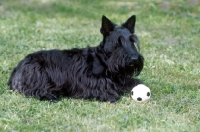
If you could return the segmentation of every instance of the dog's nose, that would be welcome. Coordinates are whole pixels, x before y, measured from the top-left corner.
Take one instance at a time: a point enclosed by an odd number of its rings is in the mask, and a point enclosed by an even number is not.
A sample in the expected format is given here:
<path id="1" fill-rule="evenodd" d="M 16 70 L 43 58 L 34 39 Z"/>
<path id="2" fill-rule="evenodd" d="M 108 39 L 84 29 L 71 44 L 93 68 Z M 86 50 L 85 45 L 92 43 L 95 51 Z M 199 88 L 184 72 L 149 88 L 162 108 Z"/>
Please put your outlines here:
<path id="1" fill-rule="evenodd" d="M 136 56 L 132 56 L 130 59 L 131 62 L 137 61 L 138 60 L 138 56 L 134 55 Z"/>
<path id="2" fill-rule="evenodd" d="M 136 56 L 132 56 L 130 59 L 130 62 L 133 63 L 137 62 L 138 60 L 138 56 L 134 55 Z"/>
<path id="3" fill-rule="evenodd" d="M 132 56 L 131 58 L 130 56 L 129 65 L 130 66 L 134 66 L 135 62 L 136 64 L 138 60 L 138 57 L 136 56 Z"/>

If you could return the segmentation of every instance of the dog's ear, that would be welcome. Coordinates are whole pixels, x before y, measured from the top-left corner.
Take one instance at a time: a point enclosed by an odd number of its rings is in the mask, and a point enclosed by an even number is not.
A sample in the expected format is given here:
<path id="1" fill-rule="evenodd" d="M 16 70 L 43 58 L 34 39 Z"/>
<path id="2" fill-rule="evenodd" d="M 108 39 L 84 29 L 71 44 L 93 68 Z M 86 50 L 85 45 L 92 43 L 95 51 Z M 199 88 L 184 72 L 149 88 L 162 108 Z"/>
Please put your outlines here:
<path id="1" fill-rule="evenodd" d="M 132 33 L 134 33 L 135 24 L 136 20 L 136 16 L 134 15 L 132 15 L 126 22 L 121 25 L 126 28 Z"/>
<path id="2" fill-rule="evenodd" d="M 108 35 L 113 31 L 115 26 L 117 25 L 115 24 L 109 20 L 106 16 L 103 15 L 102 18 L 102 25 L 100 31 L 104 36 Z"/>

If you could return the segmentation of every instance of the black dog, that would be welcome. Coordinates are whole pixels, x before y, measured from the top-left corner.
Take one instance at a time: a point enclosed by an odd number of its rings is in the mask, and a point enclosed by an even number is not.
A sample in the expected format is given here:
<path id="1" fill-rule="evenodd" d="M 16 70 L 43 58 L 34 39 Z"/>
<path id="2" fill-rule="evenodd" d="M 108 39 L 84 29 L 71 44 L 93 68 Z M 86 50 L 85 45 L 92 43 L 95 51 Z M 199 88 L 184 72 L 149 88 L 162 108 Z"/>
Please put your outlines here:
<path id="1" fill-rule="evenodd" d="M 119 27 L 104 16 L 102 18 L 102 26 L 100 30 L 103 36 L 103 41 L 96 47 L 89 47 L 81 49 L 61 50 L 40 51 L 27 55 L 18 65 L 13 71 L 9 80 L 8 84 L 12 90 L 20 92 L 29 97 L 32 96 L 41 100 L 56 101 L 60 97 L 67 97 L 87 99 L 96 99 L 102 101 L 107 101 L 114 102 L 118 100 L 120 96 L 126 92 L 130 92 L 133 87 L 141 83 L 139 80 L 131 78 L 133 76 L 139 75 L 143 67 L 143 58 L 139 51 L 139 41 L 134 32 L 136 18 L 134 14 L 124 23 Z"/>

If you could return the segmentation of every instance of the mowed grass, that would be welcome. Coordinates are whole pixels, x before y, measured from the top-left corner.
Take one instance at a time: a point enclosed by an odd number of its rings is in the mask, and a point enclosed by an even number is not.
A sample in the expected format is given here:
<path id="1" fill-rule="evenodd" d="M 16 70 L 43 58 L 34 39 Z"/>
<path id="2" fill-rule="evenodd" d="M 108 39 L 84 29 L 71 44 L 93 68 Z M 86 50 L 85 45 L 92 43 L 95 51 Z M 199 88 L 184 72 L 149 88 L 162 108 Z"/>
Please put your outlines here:
<path id="1" fill-rule="evenodd" d="M 150 1 L 146 0 L 122 1 L 95 0 L 91 1 L 83 0 L 26 0 L 1 0 L 0 3 L 0 131 L 31 132 L 39 132 L 43 131 L 48 132 L 72 132 L 76 131 L 85 132 L 127 132 L 144 132 L 148 131 L 157 132 L 180 132 L 184 131 L 197 132 L 200 130 L 200 36 L 200 0 L 171 0 L 167 2 L 160 0 L 154 0 Z M 146 103 L 137 103 L 132 100 L 129 94 L 124 95 L 117 103 L 113 104 L 106 102 L 70 99 L 63 98 L 57 103 L 50 103 L 46 101 L 42 101 L 32 98 L 26 98 L 21 94 L 10 91 L 7 82 L 12 70 L 20 60 L 24 58 L 27 54 L 38 50 L 79 48 L 98 45 L 102 39 L 102 37 L 99 31 L 101 24 L 101 16 L 105 15 L 118 24 L 124 21 L 133 14 L 137 15 L 136 34 L 139 36 L 141 44 L 141 52 L 145 58 L 145 65 L 143 71 L 137 78 L 141 79 L 145 84 L 151 88 L 152 96 L 150 101 Z"/>

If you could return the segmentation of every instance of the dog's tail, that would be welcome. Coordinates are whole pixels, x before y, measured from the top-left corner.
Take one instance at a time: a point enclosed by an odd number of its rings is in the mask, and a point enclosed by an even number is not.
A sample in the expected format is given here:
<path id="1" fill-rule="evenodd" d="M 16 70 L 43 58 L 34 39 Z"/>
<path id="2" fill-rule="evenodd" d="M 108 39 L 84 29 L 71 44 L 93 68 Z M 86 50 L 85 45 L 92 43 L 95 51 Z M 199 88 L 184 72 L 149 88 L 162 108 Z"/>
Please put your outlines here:
<path id="1" fill-rule="evenodd" d="M 16 70 L 16 68 L 14 68 L 14 69 L 11 74 L 11 75 L 7 84 L 10 88 L 12 90 L 13 89 L 12 86 L 12 81 L 15 76 Z"/>

